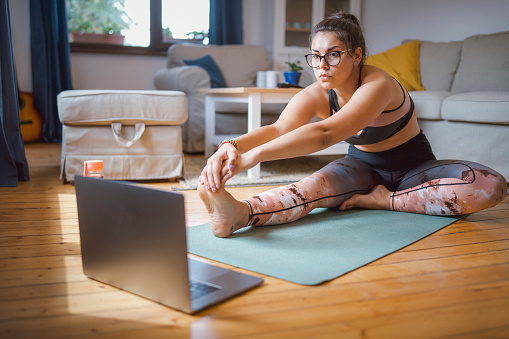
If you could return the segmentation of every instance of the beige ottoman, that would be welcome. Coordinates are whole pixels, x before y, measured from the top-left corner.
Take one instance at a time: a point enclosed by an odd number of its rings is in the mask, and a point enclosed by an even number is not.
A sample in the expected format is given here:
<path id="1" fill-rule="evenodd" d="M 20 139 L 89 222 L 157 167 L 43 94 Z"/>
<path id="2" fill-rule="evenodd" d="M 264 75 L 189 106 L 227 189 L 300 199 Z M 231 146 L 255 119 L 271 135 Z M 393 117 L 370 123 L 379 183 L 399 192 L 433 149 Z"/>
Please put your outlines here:
<path id="1" fill-rule="evenodd" d="M 72 182 L 76 174 L 83 175 L 83 165 L 85 160 L 104 160 L 104 179 L 133 180 L 167 179 L 183 176 L 183 168 L 184 160 L 182 150 L 181 126 L 187 119 L 187 103 L 185 93 L 177 91 L 139 91 L 117 90 L 73 90 L 60 93 L 57 98 L 59 118 L 63 125 L 60 178 Z"/>

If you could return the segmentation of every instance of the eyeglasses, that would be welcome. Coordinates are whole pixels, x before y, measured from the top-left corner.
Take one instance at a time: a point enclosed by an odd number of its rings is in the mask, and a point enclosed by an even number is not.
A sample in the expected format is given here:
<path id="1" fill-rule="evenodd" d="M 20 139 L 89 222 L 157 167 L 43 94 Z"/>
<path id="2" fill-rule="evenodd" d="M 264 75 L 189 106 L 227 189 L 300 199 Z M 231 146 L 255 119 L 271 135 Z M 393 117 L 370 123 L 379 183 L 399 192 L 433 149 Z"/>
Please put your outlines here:
<path id="1" fill-rule="evenodd" d="M 321 56 L 317 54 L 309 54 L 305 55 L 306 60 L 309 66 L 313 68 L 317 68 L 320 67 L 321 62 L 322 58 L 326 60 L 324 61 L 330 66 L 337 66 L 341 61 L 341 55 L 344 51 L 345 52 L 349 50 L 345 50 L 341 51 L 330 51 L 325 54 L 326 55 Z"/>

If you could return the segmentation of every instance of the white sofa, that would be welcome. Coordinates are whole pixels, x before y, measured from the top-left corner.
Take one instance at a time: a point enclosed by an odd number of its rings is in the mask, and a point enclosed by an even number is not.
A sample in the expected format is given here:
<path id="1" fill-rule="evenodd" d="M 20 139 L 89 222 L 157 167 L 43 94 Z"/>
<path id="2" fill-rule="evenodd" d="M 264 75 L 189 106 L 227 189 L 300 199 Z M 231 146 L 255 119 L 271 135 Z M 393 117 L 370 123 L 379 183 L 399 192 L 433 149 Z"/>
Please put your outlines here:
<path id="1" fill-rule="evenodd" d="M 267 50 L 261 46 L 231 45 L 210 45 L 206 46 L 193 44 L 175 44 L 168 49 L 167 67 L 158 71 L 155 76 L 154 81 L 155 87 L 160 90 L 182 91 L 186 94 L 188 102 L 188 121 L 183 126 L 183 147 L 185 152 L 204 152 L 204 106 L 205 94 L 198 93 L 198 89 L 211 88 L 211 80 L 209 74 L 201 67 L 187 65 L 184 60 L 189 59 L 193 60 L 210 55 L 222 73 L 226 87 L 255 87 L 257 71 L 270 70 L 270 65 Z M 247 132 L 247 105 L 241 104 L 223 103 L 216 108 L 218 112 L 216 122 L 217 134 L 239 134 Z M 268 124 L 274 122 L 285 106 L 281 104 L 263 104 L 262 109 L 262 124 Z"/>
<path id="2" fill-rule="evenodd" d="M 463 41 L 445 42 L 420 41 L 420 65 L 422 86 L 427 90 L 410 92 L 415 104 L 420 125 L 430 141 L 434 152 L 439 159 L 454 159 L 469 160 L 481 163 L 494 169 L 509 179 L 509 31 L 493 34 L 472 36 Z"/>

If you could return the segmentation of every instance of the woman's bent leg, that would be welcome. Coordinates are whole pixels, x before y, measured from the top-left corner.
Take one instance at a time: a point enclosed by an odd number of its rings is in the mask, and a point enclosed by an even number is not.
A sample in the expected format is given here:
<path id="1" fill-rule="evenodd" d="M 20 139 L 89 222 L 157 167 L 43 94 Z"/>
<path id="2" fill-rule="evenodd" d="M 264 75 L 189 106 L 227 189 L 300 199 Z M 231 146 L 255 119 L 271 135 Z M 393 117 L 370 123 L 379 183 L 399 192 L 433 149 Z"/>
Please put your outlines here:
<path id="1" fill-rule="evenodd" d="M 497 172 L 483 165 L 467 161 L 458 161 L 444 160 L 442 161 L 429 161 L 408 172 L 400 183 L 397 190 L 392 195 L 391 204 L 393 210 L 424 214 L 439 215 L 461 215 L 476 212 L 496 205 L 504 199 L 507 193 L 507 183 L 505 178 Z"/>
<path id="2" fill-rule="evenodd" d="M 286 223 L 300 219 L 316 208 L 329 208 L 336 207 L 356 193 L 369 193 L 373 187 L 380 183 L 380 179 L 377 173 L 366 164 L 358 160 L 350 158 L 343 158 L 335 161 L 309 176 L 296 183 L 276 188 L 262 193 L 245 200 L 250 210 L 249 225 L 270 225 Z"/>

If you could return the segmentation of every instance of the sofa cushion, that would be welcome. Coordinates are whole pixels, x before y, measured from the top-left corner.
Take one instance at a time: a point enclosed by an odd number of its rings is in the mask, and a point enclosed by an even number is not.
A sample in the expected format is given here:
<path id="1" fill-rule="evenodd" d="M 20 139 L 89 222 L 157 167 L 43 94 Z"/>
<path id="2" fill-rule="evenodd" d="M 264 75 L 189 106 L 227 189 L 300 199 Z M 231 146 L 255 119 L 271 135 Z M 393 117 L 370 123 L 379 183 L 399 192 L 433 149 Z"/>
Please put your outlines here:
<path id="1" fill-rule="evenodd" d="M 489 167 L 499 172 L 507 178 L 509 178 L 509 161 L 506 154 L 509 154 L 509 145 L 507 138 L 509 127 L 504 125 L 488 124 L 481 124 L 465 122 L 455 122 L 443 120 L 444 121 L 420 121 L 420 126 L 427 137 L 437 158 L 441 160 L 448 159 L 456 159 L 474 161 Z"/>
<path id="2" fill-rule="evenodd" d="M 452 94 L 452 92 L 446 91 L 413 91 L 409 93 L 415 104 L 418 119 L 435 120 L 441 120 L 442 118 L 441 109 L 443 100 L 447 97 Z"/>
<path id="3" fill-rule="evenodd" d="M 481 91 L 483 92 L 472 92 L 455 94 L 448 97 L 444 100 L 442 107 L 442 115 L 444 119 L 455 121 L 475 122 L 497 124 L 509 124 L 509 92 L 497 92 L 493 91 L 489 92 Z"/>
<path id="4" fill-rule="evenodd" d="M 209 54 L 205 56 L 197 59 L 190 60 L 185 58 L 184 62 L 188 65 L 192 65 L 201 67 L 206 70 L 210 77 L 211 81 L 211 88 L 222 88 L 226 87 L 224 79 L 222 73 L 213 59 Z"/>
<path id="5" fill-rule="evenodd" d="M 255 85 L 257 71 L 264 71 L 270 68 L 267 50 L 262 46 L 236 45 L 220 45 L 173 44 L 168 50 L 168 67 L 170 68 L 185 65 L 184 59 L 197 59 L 209 54 L 214 60 L 221 71 L 227 87 L 251 87 Z"/>
<path id="6" fill-rule="evenodd" d="M 208 77 L 206 70 L 197 66 L 181 66 L 183 67 L 163 68 L 157 71 L 154 78 L 154 84 L 157 90 L 183 91 L 187 96 L 203 88 L 211 88 L 211 80 L 209 75 Z"/>
<path id="7" fill-rule="evenodd" d="M 370 56 L 366 60 L 366 64 L 375 66 L 384 70 L 397 80 L 403 87 L 409 91 L 418 90 L 424 90 L 421 83 L 419 67 L 419 44 L 418 39 L 409 43 L 398 46 L 381 53 Z"/>
<path id="8" fill-rule="evenodd" d="M 478 35 L 467 38 L 464 42 L 459 66 L 453 83 L 452 92 L 487 91 L 505 91 L 509 90 L 509 31 L 487 35 Z"/>
<path id="9" fill-rule="evenodd" d="M 450 91 L 452 86 L 453 80 L 457 70 L 459 63 L 463 41 L 443 42 L 420 41 L 420 70 L 422 85 L 426 90 L 439 91 Z"/>

